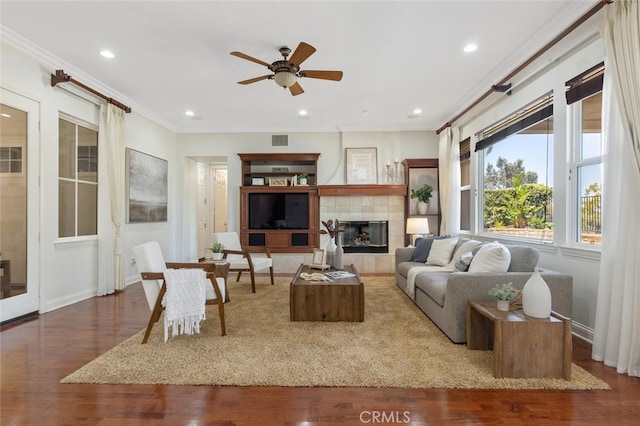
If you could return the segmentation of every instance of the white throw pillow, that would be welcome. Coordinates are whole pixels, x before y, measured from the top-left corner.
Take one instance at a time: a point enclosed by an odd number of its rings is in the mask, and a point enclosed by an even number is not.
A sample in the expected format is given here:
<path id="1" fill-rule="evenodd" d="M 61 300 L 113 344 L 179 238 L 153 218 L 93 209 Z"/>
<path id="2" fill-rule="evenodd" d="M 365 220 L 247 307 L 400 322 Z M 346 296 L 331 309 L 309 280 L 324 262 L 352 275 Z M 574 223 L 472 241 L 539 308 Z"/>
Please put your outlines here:
<path id="1" fill-rule="evenodd" d="M 503 273 L 507 271 L 510 264 L 511 258 L 509 250 L 503 245 L 497 242 L 483 245 L 474 256 L 469 267 L 468 272 L 472 273 L 477 272 L 486 272 Z"/>
<path id="2" fill-rule="evenodd" d="M 450 262 L 453 252 L 458 241 L 458 237 L 453 237 L 455 238 L 439 239 L 434 240 L 426 263 L 427 265 L 446 266 Z"/>

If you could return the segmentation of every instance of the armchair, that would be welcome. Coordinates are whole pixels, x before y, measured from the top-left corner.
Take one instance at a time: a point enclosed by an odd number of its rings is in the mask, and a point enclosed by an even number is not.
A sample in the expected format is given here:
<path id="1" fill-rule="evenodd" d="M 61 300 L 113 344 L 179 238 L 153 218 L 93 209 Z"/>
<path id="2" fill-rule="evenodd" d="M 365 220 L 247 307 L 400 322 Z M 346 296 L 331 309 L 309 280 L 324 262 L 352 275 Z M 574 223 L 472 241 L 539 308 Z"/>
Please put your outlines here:
<path id="1" fill-rule="evenodd" d="M 206 304 L 217 304 L 218 308 L 221 326 L 221 335 L 226 335 L 224 312 L 224 303 L 226 291 L 225 279 L 216 277 L 213 271 L 215 265 L 202 263 L 165 262 L 159 243 L 155 241 L 151 241 L 132 248 L 133 254 L 141 279 L 148 305 L 152 312 L 143 338 L 142 345 L 147 342 L 154 324 L 159 320 L 164 308 L 162 303 L 166 288 L 163 272 L 170 268 L 178 269 L 183 268 L 192 268 L 205 269 L 209 283 L 206 288 Z"/>
<path id="2" fill-rule="evenodd" d="M 269 268 L 271 285 L 274 285 L 273 262 L 268 248 L 245 248 L 241 246 L 237 232 L 225 232 L 221 233 L 212 233 L 213 243 L 221 242 L 224 246 L 223 257 L 230 263 L 229 272 L 238 272 L 236 282 L 240 279 L 242 272 L 249 272 L 251 280 L 252 292 L 255 293 L 255 271 L 257 271 Z M 255 253 L 264 253 L 260 256 L 256 256 Z"/>

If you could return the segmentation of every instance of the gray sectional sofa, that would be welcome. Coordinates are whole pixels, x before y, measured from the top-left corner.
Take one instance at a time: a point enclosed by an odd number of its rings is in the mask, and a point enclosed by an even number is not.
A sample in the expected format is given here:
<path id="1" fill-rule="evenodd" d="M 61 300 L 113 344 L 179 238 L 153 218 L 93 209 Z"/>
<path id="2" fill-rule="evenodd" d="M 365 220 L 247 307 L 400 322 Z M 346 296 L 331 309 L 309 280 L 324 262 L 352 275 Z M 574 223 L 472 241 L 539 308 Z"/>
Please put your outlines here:
<path id="1" fill-rule="evenodd" d="M 519 245 L 505 245 L 510 253 L 510 263 L 507 272 L 502 273 L 488 272 L 452 272 L 453 265 L 442 267 L 432 267 L 426 272 L 416 268 L 414 287 L 411 291 L 407 291 L 407 278 L 411 268 L 426 266 L 423 262 L 412 261 L 415 247 L 397 248 L 395 254 L 395 283 L 405 292 L 412 293 L 414 303 L 455 343 L 466 343 L 466 312 L 468 300 L 485 301 L 495 300 L 488 293 L 489 289 L 496 285 L 511 282 L 514 287 L 521 289 L 529 278 L 538 262 L 539 253 L 535 248 Z M 552 310 L 570 318 L 572 313 L 572 276 L 540 268 L 541 275 L 550 288 L 552 299 Z M 459 238 L 456 246 L 456 250 L 469 239 Z"/>

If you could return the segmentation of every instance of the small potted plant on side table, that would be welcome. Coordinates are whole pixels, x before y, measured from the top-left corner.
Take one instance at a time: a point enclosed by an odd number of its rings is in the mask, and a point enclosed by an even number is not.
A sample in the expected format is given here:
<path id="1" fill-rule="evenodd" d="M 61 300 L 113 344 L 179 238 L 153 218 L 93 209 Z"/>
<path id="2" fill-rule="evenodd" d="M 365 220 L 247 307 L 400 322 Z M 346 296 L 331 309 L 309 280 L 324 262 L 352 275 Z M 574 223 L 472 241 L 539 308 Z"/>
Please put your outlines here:
<path id="1" fill-rule="evenodd" d="M 497 285 L 489 290 L 488 294 L 493 297 L 497 300 L 497 309 L 500 311 L 509 311 L 511 301 L 517 297 L 520 292 L 512 286 L 512 283 L 505 283 L 507 284 Z"/>
<path id="2" fill-rule="evenodd" d="M 208 249 L 213 253 L 212 261 L 213 260 L 221 260 L 223 256 L 224 245 L 222 243 L 218 242 L 213 244 L 214 245 Z"/>

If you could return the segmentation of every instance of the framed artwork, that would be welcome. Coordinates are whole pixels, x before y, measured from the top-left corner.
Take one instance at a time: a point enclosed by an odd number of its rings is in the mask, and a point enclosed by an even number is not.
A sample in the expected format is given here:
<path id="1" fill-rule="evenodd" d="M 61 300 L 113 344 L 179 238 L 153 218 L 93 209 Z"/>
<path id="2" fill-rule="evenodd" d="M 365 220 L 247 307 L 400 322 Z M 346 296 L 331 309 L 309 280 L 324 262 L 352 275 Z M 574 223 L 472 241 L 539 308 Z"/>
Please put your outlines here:
<path id="1" fill-rule="evenodd" d="M 346 175 L 346 184 L 377 184 L 377 148 L 346 148 L 346 165 L 345 169 Z"/>
<path id="2" fill-rule="evenodd" d="M 252 177 L 251 185 L 254 186 L 264 186 L 265 184 L 265 178 L 263 177 Z"/>
<path id="3" fill-rule="evenodd" d="M 167 222 L 168 175 L 168 161 L 163 159 L 128 148 L 126 148 L 126 175 L 127 179 L 126 188 L 127 192 L 126 215 L 126 223 Z"/>
<path id="4" fill-rule="evenodd" d="M 330 266 L 325 264 L 325 250 L 323 249 L 314 249 L 313 254 L 312 261 L 310 265 L 309 264 L 310 268 L 317 269 L 328 269 L 329 267 Z"/>

